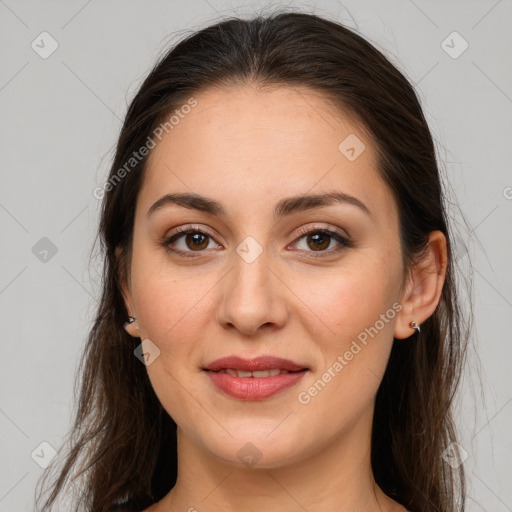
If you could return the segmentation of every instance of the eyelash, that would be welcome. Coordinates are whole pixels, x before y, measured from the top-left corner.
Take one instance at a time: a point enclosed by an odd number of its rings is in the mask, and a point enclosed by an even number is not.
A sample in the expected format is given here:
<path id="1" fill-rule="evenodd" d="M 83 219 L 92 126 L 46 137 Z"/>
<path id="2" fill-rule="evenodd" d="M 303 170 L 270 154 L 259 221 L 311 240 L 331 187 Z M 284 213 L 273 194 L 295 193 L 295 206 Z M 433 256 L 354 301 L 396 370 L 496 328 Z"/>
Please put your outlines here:
<path id="1" fill-rule="evenodd" d="M 324 234 L 330 236 L 340 244 L 339 248 L 320 251 L 303 251 L 312 253 L 310 257 L 314 258 L 325 257 L 325 255 L 331 255 L 340 251 L 345 248 L 349 248 L 353 246 L 352 242 L 347 238 L 343 236 L 339 233 L 325 228 L 303 228 L 297 233 L 297 237 L 294 242 L 298 241 L 308 235 L 319 234 Z M 205 252 L 205 250 L 193 251 L 183 251 L 179 249 L 172 249 L 170 245 L 182 236 L 190 233 L 204 235 L 214 240 L 214 236 L 201 228 L 190 225 L 177 228 L 173 233 L 163 241 L 162 245 L 167 252 L 177 254 L 184 257 L 199 257 L 192 254 Z"/>

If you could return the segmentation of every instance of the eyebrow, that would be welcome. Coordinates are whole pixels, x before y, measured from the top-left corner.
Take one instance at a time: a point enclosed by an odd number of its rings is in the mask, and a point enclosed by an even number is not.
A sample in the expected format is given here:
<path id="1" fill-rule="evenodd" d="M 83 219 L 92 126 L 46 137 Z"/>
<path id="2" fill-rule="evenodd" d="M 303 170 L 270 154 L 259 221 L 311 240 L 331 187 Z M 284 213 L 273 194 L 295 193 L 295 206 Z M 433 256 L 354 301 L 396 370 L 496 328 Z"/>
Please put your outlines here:
<path id="1" fill-rule="evenodd" d="M 307 195 L 298 195 L 282 199 L 275 205 L 274 212 L 274 218 L 281 218 L 297 212 L 307 211 L 318 207 L 327 206 L 335 204 L 349 204 L 357 207 L 368 215 L 373 219 L 375 218 L 368 207 L 359 199 L 351 195 L 338 191 L 334 191 L 319 194 Z M 213 199 L 194 193 L 174 193 L 167 194 L 158 199 L 149 209 L 147 213 L 148 217 L 165 206 L 173 204 L 187 208 L 194 209 L 221 217 L 226 217 L 226 212 L 221 203 Z"/>

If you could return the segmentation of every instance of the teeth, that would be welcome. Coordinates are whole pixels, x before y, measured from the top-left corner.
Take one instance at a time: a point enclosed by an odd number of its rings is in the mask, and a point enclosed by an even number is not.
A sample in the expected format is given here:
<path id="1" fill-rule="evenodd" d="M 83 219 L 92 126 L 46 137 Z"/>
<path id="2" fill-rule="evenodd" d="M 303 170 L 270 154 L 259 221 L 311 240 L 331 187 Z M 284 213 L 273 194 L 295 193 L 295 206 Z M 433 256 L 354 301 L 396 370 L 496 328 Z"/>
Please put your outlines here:
<path id="1" fill-rule="evenodd" d="M 226 373 L 234 377 L 245 378 L 254 377 L 259 378 L 263 378 L 276 376 L 280 374 L 286 374 L 290 371 L 273 368 L 268 370 L 253 371 L 253 372 L 249 371 L 230 369 L 224 369 L 219 371 L 222 373 Z"/>
<path id="2" fill-rule="evenodd" d="M 256 377 L 268 377 L 275 376 L 280 374 L 280 370 L 278 369 L 268 369 L 270 370 L 256 371 L 252 372 L 253 376 Z"/>

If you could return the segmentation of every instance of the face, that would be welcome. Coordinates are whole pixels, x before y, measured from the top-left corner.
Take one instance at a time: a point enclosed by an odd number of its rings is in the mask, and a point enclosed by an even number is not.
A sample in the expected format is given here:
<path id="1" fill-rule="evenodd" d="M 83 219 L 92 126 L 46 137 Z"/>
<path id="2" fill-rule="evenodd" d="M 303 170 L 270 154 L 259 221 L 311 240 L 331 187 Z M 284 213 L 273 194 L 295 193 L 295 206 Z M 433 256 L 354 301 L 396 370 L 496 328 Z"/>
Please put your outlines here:
<path id="1" fill-rule="evenodd" d="M 245 454 L 257 456 L 260 467 L 276 467 L 306 459 L 337 442 L 368 434 L 374 399 L 390 353 L 400 301 L 403 276 L 396 203 L 377 170 L 375 145 L 348 116 L 336 111 L 321 95 L 305 88 L 280 87 L 261 91 L 246 85 L 242 88 L 208 90 L 195 96 L 198 104 L 173 127 L 151 152 L 144 182 L 137 200 L 130 278 L 124 290 L 128 313 L 137 318 L 138 335 L 155 358 L 145 367 L 157 396 L 183 433 L 205 454 L 242 466 Z M 151 209 L 166 194 L 196 194 L 216 203 L 163 201 Z M 286 372 L 282 362 L 265 359 L 260 367 L 250 362 L 261 355 L 285 359 L 297 365 Z M 219 359 L 233 356 L 248 360 L 246 367 L 238 361 L 219 363 L 213 372 L 204 369 Z M 338 201 L 292 200 L 299 196 L 317 196 L 338 194 Z M 232 373 L 238 369 L 264 371 L 265 367 L 281 371 L 257 374 Z"/>

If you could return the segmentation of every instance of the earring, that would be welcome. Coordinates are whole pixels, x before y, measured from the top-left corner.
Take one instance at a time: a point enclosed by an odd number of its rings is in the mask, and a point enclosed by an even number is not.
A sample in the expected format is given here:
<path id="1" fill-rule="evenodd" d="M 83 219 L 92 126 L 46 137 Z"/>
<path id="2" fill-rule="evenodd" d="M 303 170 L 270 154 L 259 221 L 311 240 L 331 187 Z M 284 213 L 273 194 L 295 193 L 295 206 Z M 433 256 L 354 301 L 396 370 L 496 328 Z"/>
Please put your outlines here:
<path id="1" fill-rule="evenodd" d="M 414 328 L 419 334 L 420 330 L 420 326 L 414 321 L 412 321 L 410 322 L 410 326 L 413 330 Z"/>
<path id="2" fill-rule="evenodd" d="M 137 324 L 135 323 L 136 319 L 136 318 L 129 316 L 123 327 L 124 327 L 125 331 L 131 336 L 136 338 L 139 337 L 139 328 Z"/>

